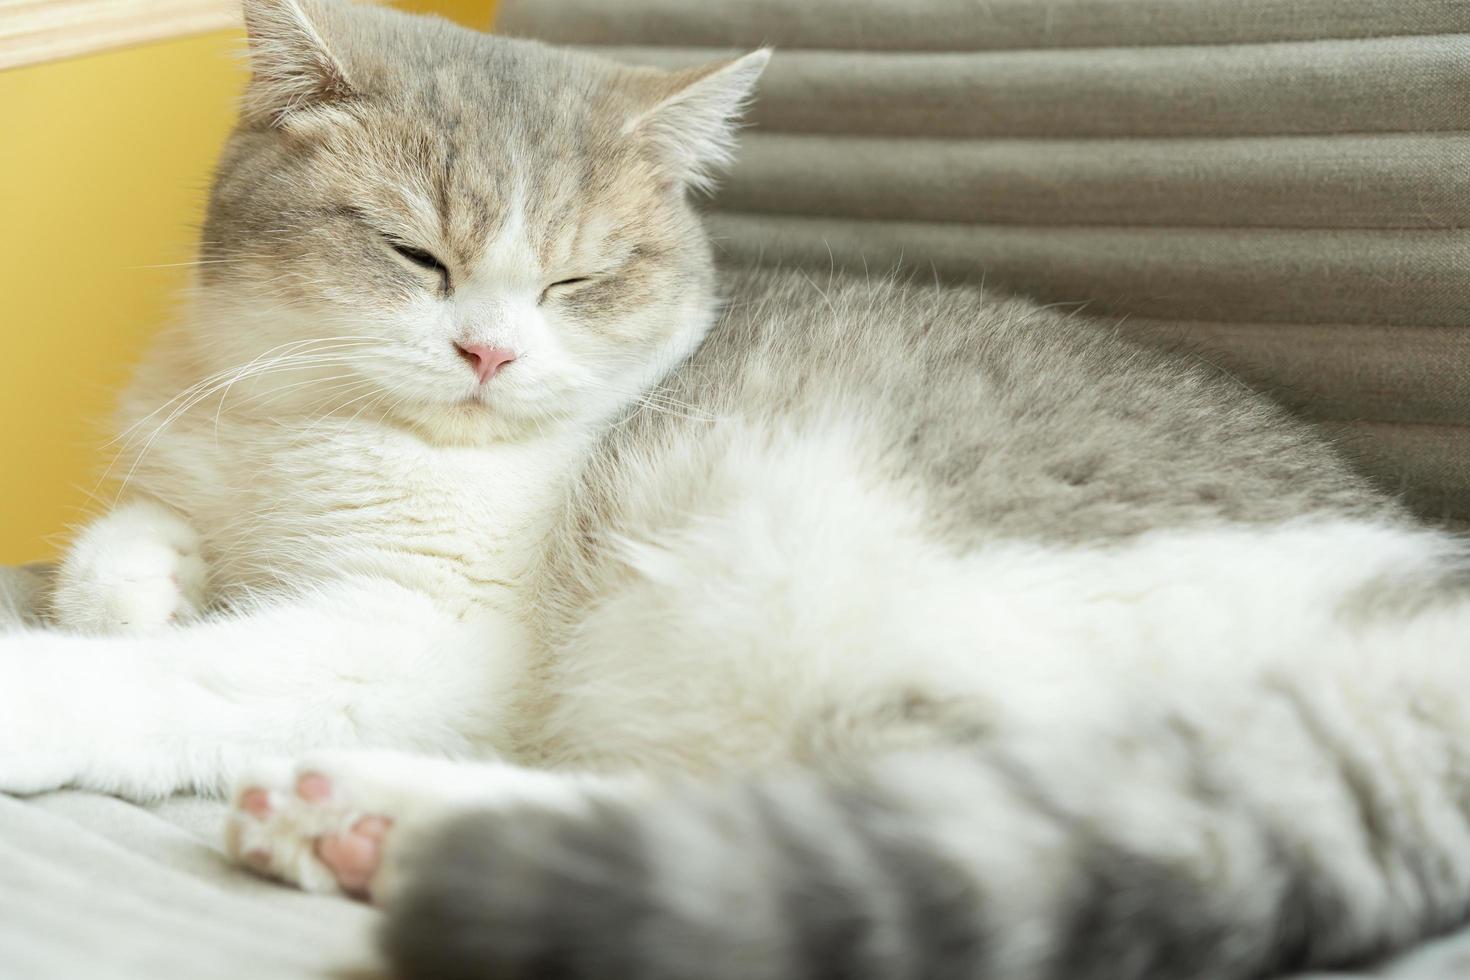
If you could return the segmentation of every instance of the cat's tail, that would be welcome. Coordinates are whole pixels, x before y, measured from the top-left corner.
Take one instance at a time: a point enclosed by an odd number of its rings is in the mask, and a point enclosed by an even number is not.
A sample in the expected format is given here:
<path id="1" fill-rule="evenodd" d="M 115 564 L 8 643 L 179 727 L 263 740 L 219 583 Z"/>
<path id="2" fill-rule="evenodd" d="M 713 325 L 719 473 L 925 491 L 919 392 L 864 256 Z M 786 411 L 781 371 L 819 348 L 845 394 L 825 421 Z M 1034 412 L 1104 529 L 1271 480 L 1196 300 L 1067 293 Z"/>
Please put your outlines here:
<path id="1" fill-rule="evenodd" d="M 1350 963 L 1449 923 L 1464 910 L 1465 875 L 1395 836 L 1368 795 L 1349 807 L 1324 792 L 1320 812 L 1266 813 L 1218 791 L 1196 759 L 1155 759 L 1100 775 L 1047 761 L 1039 766 L 977 748 L 882 758 L 858 778 L 772 778 L 718 788 L 689 788 L 639 803 L 609 797 L 573 815 L 528 810 L 464 815 L 440 834 L 390 912 L 385 943 L 397 971 L 405 978 L 567 978 L 571 980 L 817 980 L 821 978 L 1247 978 Z"/>

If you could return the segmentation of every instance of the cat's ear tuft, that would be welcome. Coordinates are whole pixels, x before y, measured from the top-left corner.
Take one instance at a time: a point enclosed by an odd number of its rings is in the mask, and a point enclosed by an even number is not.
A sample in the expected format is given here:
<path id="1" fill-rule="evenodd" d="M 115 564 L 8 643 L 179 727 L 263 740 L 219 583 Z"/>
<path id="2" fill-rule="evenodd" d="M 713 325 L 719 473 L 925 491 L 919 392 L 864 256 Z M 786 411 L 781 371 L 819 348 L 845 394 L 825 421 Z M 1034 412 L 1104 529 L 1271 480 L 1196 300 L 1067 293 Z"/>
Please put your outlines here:
<path id="1" fill-rule="evenodd" d="M 708 190 L 714 183 L 717 173 L 734 160 L 735 136 L 741 114 L 753 95 L 755 84 L 772 56 L 770 48 L 762 48 L 736 59 L 674 73 L 662 77 L 656 103 L 630 120 L 626 131 L 647 142 L 660 166 L 676 182 L 697 190 Z"/>
<path id="2" fill-rule="evenodd" d="M 340 102 L 352 98 L 354 91 L 341 62 L 332 52 L 302 0 L 242 0 L 252 76 L 246 91 L 245 110 L 248 115 L 266 118 L 277 125 L 296 110 Z"/>

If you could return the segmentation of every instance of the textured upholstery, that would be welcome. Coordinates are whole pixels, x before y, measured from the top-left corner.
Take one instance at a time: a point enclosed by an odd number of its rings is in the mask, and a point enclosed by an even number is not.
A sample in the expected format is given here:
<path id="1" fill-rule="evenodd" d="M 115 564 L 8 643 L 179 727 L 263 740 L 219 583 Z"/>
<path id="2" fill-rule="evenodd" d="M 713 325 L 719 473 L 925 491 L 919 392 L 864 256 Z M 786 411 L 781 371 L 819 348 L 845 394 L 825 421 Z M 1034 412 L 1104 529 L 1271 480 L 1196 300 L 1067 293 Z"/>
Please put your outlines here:
<path id="1" fill-rule="evenodd" d="M 767 42 L 777 45 L 737 168 L 712 202 L 714 230 L 728 259 L 916 273 L 989 283 L 1117 321 L 1122 330 L 1194 350 L 1327 424 L 1379 479 L 1431 516 L 1470 520 L 1470 207 L 1470 2 L 1455 0 L 784 0 L 506 0 L 499 30 L 596 48 L 616 58 L 665 65 L 695 64 Z"/>

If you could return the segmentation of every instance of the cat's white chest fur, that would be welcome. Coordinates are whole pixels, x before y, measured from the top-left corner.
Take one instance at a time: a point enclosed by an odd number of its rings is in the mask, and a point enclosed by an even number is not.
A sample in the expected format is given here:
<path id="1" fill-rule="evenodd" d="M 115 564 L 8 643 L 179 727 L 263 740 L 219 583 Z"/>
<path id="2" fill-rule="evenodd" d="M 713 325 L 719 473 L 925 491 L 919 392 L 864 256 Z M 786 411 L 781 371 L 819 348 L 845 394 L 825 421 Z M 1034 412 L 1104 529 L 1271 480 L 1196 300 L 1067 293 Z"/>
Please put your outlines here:
<path id="1" fill-rule="evenodd" d="M 200 509 L 187 517 L 204 530 L 206 552 L 211 561 L 211 590 L 223 597 L 284 586 L 294 589 L 348 575 L 370 575 L 389 579 L 426 594 L 455 615 L 503 599 L 520 584 L 528 561 L 539 545 L 572 452 L 553 437 L 475 447 L 431 445 L 410 432 L 372 422 L 353 421 L 267 427 L 245 422 L 259 431 L 232 434 L 220 444 L 253 447 L 248 456 L 211 453 L 215 482 L 205 492 L 186 495 Z M 203 485 L 207 475 L 196 468 L 193 476 Z"/>

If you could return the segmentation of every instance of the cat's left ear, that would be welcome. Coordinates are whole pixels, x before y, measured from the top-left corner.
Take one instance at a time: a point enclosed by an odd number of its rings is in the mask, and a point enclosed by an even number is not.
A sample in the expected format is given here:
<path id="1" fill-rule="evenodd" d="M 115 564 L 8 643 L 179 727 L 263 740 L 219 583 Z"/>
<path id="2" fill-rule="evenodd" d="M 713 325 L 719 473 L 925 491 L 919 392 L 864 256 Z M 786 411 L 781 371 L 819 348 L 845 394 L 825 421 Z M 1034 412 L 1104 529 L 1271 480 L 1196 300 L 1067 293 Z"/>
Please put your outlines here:
<path id="1" fill-rule="evenodd" d="M 625 131 L 647 142 L 657 160 L 673 180 L 699 191 L 711 188 L 717 173 L 733 161 L 738 120 L 753 94 L 755 84 L 772 56 L 770 48 L 762 48 L 736 59 L 673 73 L 660 79 L 658 102 L 629 121 Z"/>

